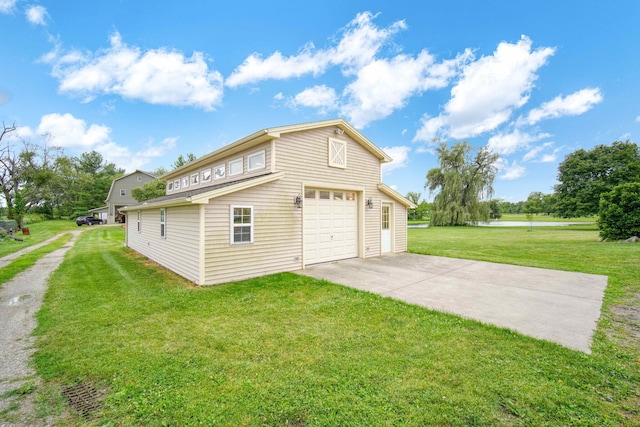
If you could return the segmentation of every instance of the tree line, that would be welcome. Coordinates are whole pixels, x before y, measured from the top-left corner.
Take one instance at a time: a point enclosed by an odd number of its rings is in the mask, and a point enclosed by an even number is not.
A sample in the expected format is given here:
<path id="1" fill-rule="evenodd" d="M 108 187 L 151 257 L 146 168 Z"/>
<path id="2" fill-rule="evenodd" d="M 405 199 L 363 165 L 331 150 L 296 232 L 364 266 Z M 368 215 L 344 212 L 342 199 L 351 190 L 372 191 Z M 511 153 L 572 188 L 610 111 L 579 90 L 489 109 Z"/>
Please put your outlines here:
<path id="1" fill-rule="evenodd" d="M 623 232 L 600 232 L 603 237 L 616 238 L 640 227 L 640 148 L 636 143 L 628 141 L 615 141 L 609 145 L 599 145 L 589 150 L 581 149 L 567 155 L 558 167 L 557 184 L 553 187 L 554 192 L 547 194 L 537 191 L 531 192 L 525 201 L 511 202 L 492 199 L 493 185 L 497 170 L 495 164 L 499 156 L 488 151 L 485 146 L 475 153 L 472 146 L 465 142 L 457 142 L 451 148 L 443 142 L 437 149 L 439 166 L 428 171 L 425 185 L 435 197 L 432 204 L 420 200 L 421 193 L 410 193 L 406 196 L 419 207 L 409 212 L 409 219 L 422 219 L 427 212 L 432 225 L 466 225 L 497 218 L 502 214 L 511 213 L 544 214 L 564 218 L 594 216 L 598 215 L 601 223 L 606 219 L 615 217 L 617 221 L 624 221 L 625 226 L 600 226 L 607 229 L 628 230 Z"/>

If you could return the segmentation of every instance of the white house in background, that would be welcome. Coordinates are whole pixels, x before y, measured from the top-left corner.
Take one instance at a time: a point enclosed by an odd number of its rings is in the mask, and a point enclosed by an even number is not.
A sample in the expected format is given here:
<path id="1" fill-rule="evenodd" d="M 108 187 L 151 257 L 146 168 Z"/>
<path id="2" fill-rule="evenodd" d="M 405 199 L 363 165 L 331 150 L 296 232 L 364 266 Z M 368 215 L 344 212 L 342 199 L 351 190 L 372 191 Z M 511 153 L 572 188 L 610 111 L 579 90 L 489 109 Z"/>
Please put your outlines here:
<path id="1" fill-rule="evenodd" d="M 121 208 L 126 214 L 126 246 L 199 285 L 213 285 L 272 273 L 304 269 L 308 265 L 356 257 L 365 258 L 407 250 L 407 209 L 415 207 L 411 202 L 381 182 L 381 165 L 391 158 L 343 119 L 336 119 L 267 129 L 256 132 L 166 174 L 161 178 L 167 181 L 166 196 Z"/>
<path id="2" fill-rule="evenodd" d="M 106 220 L 108 223 L 123 222 L 125 216 L 120 214 L 120 208 L 129 205 L 137 203 L 130 191 L 135 188 L 141 187 L 145 184 L 157 178 L 155 176 L 147 172 L 139 170 L 133 172 L 122 176 L 113 180 L 107 197 L 105 201 L 106 205 L 106 219 L 105 217 L 105 208 L 100 208 L 93 210 L 99 214 L 101 219 Z"/>

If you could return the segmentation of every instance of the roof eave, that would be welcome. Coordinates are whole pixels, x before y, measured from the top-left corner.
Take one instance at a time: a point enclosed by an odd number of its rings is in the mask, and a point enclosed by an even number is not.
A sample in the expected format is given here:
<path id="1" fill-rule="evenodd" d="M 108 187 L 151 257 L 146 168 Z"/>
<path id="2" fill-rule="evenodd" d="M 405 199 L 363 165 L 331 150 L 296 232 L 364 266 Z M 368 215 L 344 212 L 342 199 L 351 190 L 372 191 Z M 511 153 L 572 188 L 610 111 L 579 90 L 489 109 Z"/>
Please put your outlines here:
<path id="1" fill-rule="evenodd" d="M 396 191 L 391 188 L 385 184 L 381 183 L 382 184 L 378 184 L 378 189 L 385 194 L 390 197 L 404 205 L 409 209 L 413 209 L 416 208 L 416 205 Z"/>

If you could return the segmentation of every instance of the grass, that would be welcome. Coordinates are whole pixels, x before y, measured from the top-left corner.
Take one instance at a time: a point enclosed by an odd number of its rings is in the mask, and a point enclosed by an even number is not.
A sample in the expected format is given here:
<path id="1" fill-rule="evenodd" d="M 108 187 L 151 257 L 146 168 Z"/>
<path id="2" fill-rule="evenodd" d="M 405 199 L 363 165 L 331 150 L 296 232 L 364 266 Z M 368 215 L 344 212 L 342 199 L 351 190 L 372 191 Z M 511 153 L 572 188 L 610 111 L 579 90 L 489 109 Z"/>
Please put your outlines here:
<path id="1" fill-rule="evenodd" d="M 55 251 L 65 245 L 71 238 L 71 234 L 63 234 L 60 238 L 49 244 L 22 255 L 17 258 L 11 263 L 1 269 L 0 270 L 0 289 L 2 289 L 2 285 L 10 280 L 18 274 L 33 266 L 39 259 L 45 255 Z"/>
<path id="2" fill-rule="evenodd" d="M 597 216 L 589 217 L 567 218 L 563 218 L 540 214 L 536 215 L 533 215 L 532 220 L 535 222 L 580 222 L 595 223 L 597 220 Z M 502 214 L 500 219 L 497 221 L 505 221 L 526 222 L 530 222 L 527 218 L 526 214 Z"/>
<path id="3" fill-rule="evenodd" d="M 123 248 L 121 228 L 104 228 L 85 232 L 59 269 L 53 274 L 43 308 L 38 315 L 36 366 L 50 391 L 79 383 L 90 384 L 106 393 L 103 408 L 87 420 L 72 412 L 58 414 L 58 425 L 230 425 L 235 426 L 274 425 L 325 426 L 444 425 L 448 426 L 573 425 L 597 426 L 639 425 L 638 390 L 640 379 L 638 355 L 609 335 L 617 331 L 609 314 L 599 327 L 593 355 L 588 355 L 487 325 L 302 276 L 286 273 L 209 288 L 198 288 Z M 630 293 L 638 273 L 627 270 L 623 255 L 637 258 L 639 247 L 594 243 L 597 233 L 589 227 L 532 232 L 513 228 L 514 241 L 504 230 L 465 227 L 456 229 L 411 230 L 411 250 L 465 255 L 465 246 L 476 259 L 488 258 L 569 269 L 578 268 L 611 275 L 612 279 L 604 310 Z M 59 408 L 59 393 L 49 391 L 49 408 Z M 578 261 L 585 255 L 597 262 L 593 265 Z M 494 243 L 503 249 L 482 253 Z M 536 250 L 535 240 L 547 248 Z M 563 250 L 553 250 L 554 242 Z"/>
<path id="4" fill-rule="evenodd" d="M 44 241 L 60 233 L 78 228 L 74 221 L 66 220 L 51 220 L 27 225 L 30 231 L 30 235 L 22 235 L 19 231 L 16 235 L 24 240 L 20 242 L 10 239 L 0 242 L 0 257 L 5 256 Z"/>

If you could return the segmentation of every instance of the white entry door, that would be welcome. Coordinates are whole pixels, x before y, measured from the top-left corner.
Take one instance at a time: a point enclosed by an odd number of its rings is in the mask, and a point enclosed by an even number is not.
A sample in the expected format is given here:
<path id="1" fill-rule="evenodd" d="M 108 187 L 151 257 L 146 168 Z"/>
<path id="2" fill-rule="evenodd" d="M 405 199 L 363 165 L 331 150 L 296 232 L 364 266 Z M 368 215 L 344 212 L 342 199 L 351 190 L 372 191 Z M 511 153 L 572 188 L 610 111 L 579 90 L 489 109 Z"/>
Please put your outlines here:
<path id="1" fill-rule="evenodd" d="M 382 246 L 381 253 L 387 253 L 392 252 L 392 217 L 391 213 L 392 209 L 390 204 L 382 204 L 381 217 L 381 236 L 382 240 L 381 245 Z"/>
<path id="2" fill-rule="evenodd" d="M 303 203 L 304 227 L 304 244 L 305 264 L 311 264 L 339 260 L 358 256 L 358 244 L 357 197 L 356 193 L 336 190 L 306 189 Z"/>

